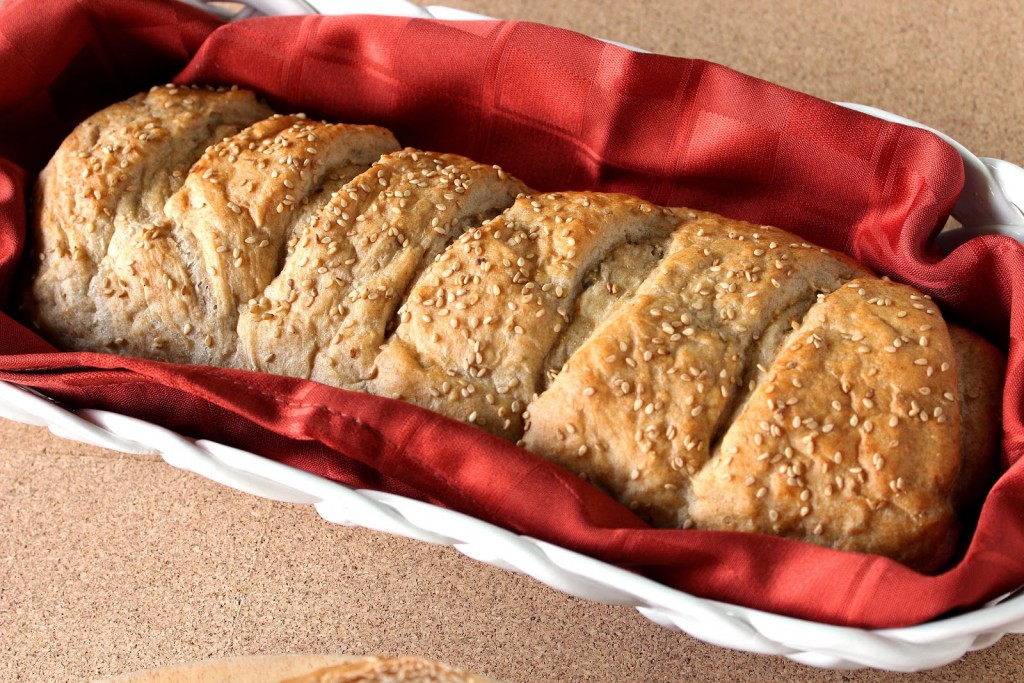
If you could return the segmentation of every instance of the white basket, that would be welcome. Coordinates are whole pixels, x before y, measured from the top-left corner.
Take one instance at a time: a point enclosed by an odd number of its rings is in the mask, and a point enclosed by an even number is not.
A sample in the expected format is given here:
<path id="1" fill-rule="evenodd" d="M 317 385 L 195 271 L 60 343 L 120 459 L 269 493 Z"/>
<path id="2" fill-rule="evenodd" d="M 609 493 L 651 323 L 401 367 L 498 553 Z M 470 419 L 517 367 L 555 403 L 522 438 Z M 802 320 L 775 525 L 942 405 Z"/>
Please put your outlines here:
<path id="1" fill-rule="evenodd" d="M 351 488 L 254 454 L 206 440 L 191 440 L 162 427 L 120 414 L 97 410 L 68 410 L 35 391 L 0 381 L 0 417 L 46 427 L 57 436 L 131 454 L 160 454 L 168 463 L 236 489 L 273 500 L 312 505 L 327 522 L 354 525 L 429 542 L 450 545 L 466 555 L 490 565 L 526 574 L 559 591 L 601 603 L 633 606 L 652 621 L 716 645 L 760 654 L 780 655 L 811 666 L 845 669 L 871 667 L 900 671 L 919 671 L 952 662 L 968 651 L 988 647 L 1007 633 L 1024 633 L 1024 591 L 1004 596 L 970 613 L 907 628 L 869 630 L 826 625 L 699 598 L 594 559 L 536 539 L 518 535 L 466 515 L 395 495 Z"/>
<path id="2" fill-rule="evenodd" d="M 38 392 L 0 381 L 0 417 L 45 427 L 58 436 L 126 453 L 161 455 L 166 462 L 236 489 L 281 502 L 312 504 L 326 521 L 354 525 L 429 542 L 450 545 L 475 560 L 528 575 L 559 591 L 603 603 L 633 606 L 650 620 L 719 646 L 756 653 L 782 656 L 811 666 L 844 669 L 871 667 L 896 671 L 921 671 L 954 661 L 969 651 L 989 647 L 1007 633 L 1024 633 L 1024 588 L 968 613 L 906 628 L 871 630 L 827 625 L 699 598 L 594 559 L 536 539 L 518 535 L 466 515 L 399 496 L 366 490 L 355 490 L 301 470 L 247 452 L 210 441 L 188 439 L 162 427 L 127 416 L 100 410 L 68 410 Z M 953 215 L 964 225 L 944 235 L 943 247 L 950 249 L 973 235 L 999 232 L 1019 239 L 1024 233 L 1024 170 L 1000 160 L 980 159 L 944 135 L 964 157 L 967 184 Z M 323 13 L 371 13 L 455 19 L 477 19 L 486 17 L 440 7 L 422 7 L 400 0 L 373 3 L 370 10 L 359 0 L 249 0 L 247 9 L 228 12 L 214 5 L 214 12 L 234 20 L 258 14 Z M 873 108 L 844 104 L 873 115 L 919 127 L 925 126 Z M 199 0 L 182 0 L 203 7 Z"/>

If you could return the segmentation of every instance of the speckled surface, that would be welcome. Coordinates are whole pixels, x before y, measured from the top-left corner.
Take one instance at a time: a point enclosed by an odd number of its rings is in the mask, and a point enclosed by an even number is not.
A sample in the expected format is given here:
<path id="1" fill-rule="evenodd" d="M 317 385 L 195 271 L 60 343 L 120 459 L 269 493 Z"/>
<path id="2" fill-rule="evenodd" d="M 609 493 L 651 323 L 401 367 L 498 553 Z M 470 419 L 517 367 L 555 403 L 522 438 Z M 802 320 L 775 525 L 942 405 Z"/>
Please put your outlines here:
<path id="1" fill-rule="evenodd" d="M 172 468 L 156 458 L 123 455 L 59 439 L 38 428 L 0 421 L 0 680 L 77 681 L 193 660 L 260 654 L 305 653 L 422 655 L 506 681 L 897 681 L 1024 680 L 1024 636 L 1010 636 L 951 665 L 921 674 L 819 671 L 778 658 L 728 651 L 658 627 L 628 608 L 604 606 L 569 597 L 529 579 L 477 563 L 450 549 L 323 522 L 312 508 L 267 502 Z M 545 0 L 450 0 L 446 4 L 498 16 L 549 23 L 675 55 L 706 58 L 824 98 L 872 104 L 918 120 L 951 134 L 978 154 L 1024 163 L 1024 92 L 1016 82 L 1024 68 L 1024 46 L 1016 33 L 1024 21 L 1024 4 L 1008 2 L 799 2 L 671 1 L 550 3 Z"/>

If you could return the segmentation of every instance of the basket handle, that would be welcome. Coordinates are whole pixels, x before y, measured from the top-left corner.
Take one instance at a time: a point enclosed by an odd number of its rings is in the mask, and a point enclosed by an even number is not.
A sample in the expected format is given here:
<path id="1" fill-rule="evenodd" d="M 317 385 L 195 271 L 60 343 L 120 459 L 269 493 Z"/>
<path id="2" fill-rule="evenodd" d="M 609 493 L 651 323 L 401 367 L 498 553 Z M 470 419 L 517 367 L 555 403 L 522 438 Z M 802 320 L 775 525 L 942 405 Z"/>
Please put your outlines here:
<path id="1" fill-rule="evenodd" d="M 837 102 L 837 104 L 881 119 L 927 130 L 937 135 L 957 150 L 963 160 L 965 175 L 963 190 L 952 212 L 953 217 L 961 226 L 944 230 L 936 237 L 936 244 L 943 253 L 948 253 L 974 237 L 991 234 L 1006 235 L 1024 244 L 1024 169 L 1007 161 L 977 156 L 949 136 L 922 124 L 877 108 L 853 103 Z M 372 3 L 362 0 L 244 0 L 234 3 L 242 9 L 231 9 L 210 0 L 180 0 L 207 10 L 229 21 L 255 16 L 318 14 L 340 15 L 347 14 L 368 14 L 453 19 L 480 19 L 488 17 L 439 6 L 422 7 L 407 0 L 376 0 Z M 644 51 L 632 46 L 615 43 L 630 49 Z"/>

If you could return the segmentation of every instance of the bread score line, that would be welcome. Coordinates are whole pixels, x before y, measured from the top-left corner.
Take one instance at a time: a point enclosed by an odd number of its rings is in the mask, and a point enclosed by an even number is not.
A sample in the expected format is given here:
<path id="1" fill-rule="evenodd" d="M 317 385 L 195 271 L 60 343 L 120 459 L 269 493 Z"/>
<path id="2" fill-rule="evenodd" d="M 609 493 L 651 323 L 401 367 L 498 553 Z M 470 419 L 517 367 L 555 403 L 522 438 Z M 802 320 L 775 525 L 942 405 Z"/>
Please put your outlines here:
<path id="1" fill-rule="evenodd" d="M 247 90 L 162 86 L 107 108 L 78 125 L 38 178 L 30 240 L 32 276 L 21 297 L 21 314 L 59 347 L 283 374 L 408 401 L 504 437 L 582 476 L 658 526 L 769 533 L 851 551 L 879 553 L 926 572 L 940 568 L 955 552 L 960 512 L 984 496 L 998 443 L 1003 356 L 975 333 L 945 323 L 936 304 L 910 287 L 876 277 L 854 261 L 780 230 L 685 208 L 664 208 L 631 196 L 592 192 L 535 193 L 499 168 L 454 155 L 402 148 L 389 131 L 373 126 L 334 124 L 274 113 Z"/>

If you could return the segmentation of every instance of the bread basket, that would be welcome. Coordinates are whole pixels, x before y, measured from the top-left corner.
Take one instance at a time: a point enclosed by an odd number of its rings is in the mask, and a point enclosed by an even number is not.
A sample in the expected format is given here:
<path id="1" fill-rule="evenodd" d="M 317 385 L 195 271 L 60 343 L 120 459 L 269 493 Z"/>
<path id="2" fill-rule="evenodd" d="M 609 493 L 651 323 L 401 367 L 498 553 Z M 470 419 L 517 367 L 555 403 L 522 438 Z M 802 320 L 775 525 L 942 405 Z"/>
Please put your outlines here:
<path id="1" fill-rule="evenodd" d="M 835 668 L 873 667 L 900 671 L 921 670 L 950 662 L 970 650 L 989 646 L 1006 633 L 1024 631 L 1024 595 L 1018 590 L 969 613 L 901 629 L 869 630 L 829 626 L 694 597 L 563 548 L 511 533 L 468 516 L 394 495 L 352 489 L 253 454 L 211 442 L 189 440 L 164 428 L 125 416 L 97 410 L 68 411 L 46 397 L 11 384 L 0 385 L 0 414 L 10 419 L 46 426 L 57 435 L 128 453 L 159 453 L 167 462 L 240 490 L 276 500 L 314 505 L 324 519 L 453 546 L 469 556 L 496 566 L 521 572 L 566 593 L 601 602 L 634 606 L 652 621 L 717 645 L 758 653 L 780 655 L 810 665 Z M 995 232 L 1017 237 L 1024 221 L 1016 206 L 1024 203 L 1023 170 L 1001 161 L 977 158 L 959 146 L 968 180 L 953 216 L 964 226 L 946 232 L 942 245 L 948 249 L 978 233 Z M 255 13 L 366 11 L 357 3 L 255 2 L 230 16 L 241 18 Z M 424 8 L 401 2 L 374 5 L 371 11 L 458 18 L 461 14 L 440 8 Z M 884 112 L 848 105 L 890 120 L 901 120 Z"/>

